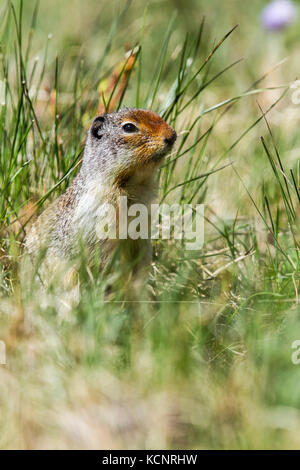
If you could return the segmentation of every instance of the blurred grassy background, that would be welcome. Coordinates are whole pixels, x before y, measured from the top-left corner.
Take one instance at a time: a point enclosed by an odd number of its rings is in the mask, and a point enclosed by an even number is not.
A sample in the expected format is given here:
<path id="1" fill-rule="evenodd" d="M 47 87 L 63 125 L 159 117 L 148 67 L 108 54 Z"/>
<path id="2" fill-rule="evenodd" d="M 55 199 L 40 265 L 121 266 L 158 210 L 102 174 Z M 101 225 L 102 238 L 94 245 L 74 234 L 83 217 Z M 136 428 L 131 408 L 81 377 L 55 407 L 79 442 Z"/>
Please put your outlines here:
<path id="1" fill-rule="evenodd" d="M 6 104 L 1 106 L 1 266 L 0 337 L 7 346 L 7 366 L 0 366 L 0 447 L 5 448 L 300 448 L 300 367 L 291 363 L 292 342 L 300 338 L 299 306 L 299 196 L 299 106 L 293 104 L 289 84 L 298 78 L 300 16 L 291 26 L 280 32 L 265 31 L 260 22 L 260 12 L 267 2 L 154 0 L 150 2 L 55 0 L 51 3 L 41 0 L 36 11 L 33 2 L 23 2 L 23 14 L 17 34 L 10 2 L 1 1 L 1 70 L 6 82 Z M 179 133 L 177 147 L 187 151 L 177 162 L 162 169 L 160 176 L 161 197 L 178 183 L 230 162 L 230 166 L 206 178 L 169 192 L 169 201 L 206 203 L 205 245 L 201 253 L 188 254 L 172 241 L 158 241 L 149 285 L 154 303 L 125 304 L 117 293 L 106 303 L 105 282 L 83 272 L 82 300 L 69 319 L 59 318 L 55 307 L 42 309 L 42 292 L 23 289 L 19 282 L 19 265 L 23 240 L 13 223 L 29 200 L 58 195 L 68 185 L 68 170 L 76 164 L 87 126 L 99 108 L 99 87 L 104 89 L 111 74 L 124 61 L 125 51 L 139 44 L 141 49 L 122 104 L 147 106 L 161 112 L 182 69 L 181 56 L 185 62 L 191 57 L 204 16 L 205 20 L 200 46 L 186 73 L 186 80 L 194 74 L 220 39 L 236 24 L 240 25 L 221 46 L 184 95 L 181 105 L 187 104 L 200 87 L 239 58 L 244 59 L 211 82 L 181 114 L 176 109 L 167 117 Z M 243 93 L 253 85 L 265 91 L 241 99 L 221 117 L 224 107 L 202 117 L 198 126 L 191 131 L 191 122 L 206 109 Z M 267 115 L 274 137 L 275 146 L 263 118 L 243 137 L 243 133 L 262 116 L 258 103 L 265 112 L 286 90 L 286 94 Z M 164 62 L 156 67 L 169 28 L 171 33 Z M 31 90 L 32 101 L 26 99 L 22 61 Z M 213 130 L 197 145 L 195 140 L 211 125 Z M 191 53 L 182 56 L 187 33 Z M 20 1 L 14 1 L 15 11 L 19 16 Z M 41 129 L 30 123 L 36 117 Z M 266 152 L 259 137 L 266 139 Z M 28 37 L 32 46 L 26 54 Z M 272 152 L 271 165 L 267 153 Z"/>

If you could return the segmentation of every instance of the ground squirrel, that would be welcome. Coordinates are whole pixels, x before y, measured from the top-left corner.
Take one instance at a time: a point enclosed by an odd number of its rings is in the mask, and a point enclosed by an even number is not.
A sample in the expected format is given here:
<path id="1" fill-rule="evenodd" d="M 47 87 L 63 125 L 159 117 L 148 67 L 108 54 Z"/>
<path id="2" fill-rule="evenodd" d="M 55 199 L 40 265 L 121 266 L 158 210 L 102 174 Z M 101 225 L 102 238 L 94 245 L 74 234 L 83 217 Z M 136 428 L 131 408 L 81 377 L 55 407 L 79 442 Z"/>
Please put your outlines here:
<path id="1" fill-rule="evenodd" d="M 117 207 L 121 195 L 127 196 L 129 203 L 141 203 L 149 206 L 156 193 L 155 171 L 160 165 L 164 156 L 170 151 L 176 139 L 176 132 L 158 115 L 148 110 L 125 108 L 116 112 L 97 116 L 89 129 L 83 155 L 82 165 L 78 174 L 64 194 L 54 201 L 37 219 L 28 233 L 26 243 L 27 251 L 33 255 L 38 253 L 41 248 L 45 249 L 47 262 L 54 265 L 61 259 L 70 259 L 77 255 L 79 238 L 89 250 L 92 256 L 95 247 L 100 245 L 100 256 L 103 261 L 120 240 L 98 241 L 96 227 L 102 212 L 98 210 L 107 202 Z M 137 246 L 140 240 L 131 240 Z"/>

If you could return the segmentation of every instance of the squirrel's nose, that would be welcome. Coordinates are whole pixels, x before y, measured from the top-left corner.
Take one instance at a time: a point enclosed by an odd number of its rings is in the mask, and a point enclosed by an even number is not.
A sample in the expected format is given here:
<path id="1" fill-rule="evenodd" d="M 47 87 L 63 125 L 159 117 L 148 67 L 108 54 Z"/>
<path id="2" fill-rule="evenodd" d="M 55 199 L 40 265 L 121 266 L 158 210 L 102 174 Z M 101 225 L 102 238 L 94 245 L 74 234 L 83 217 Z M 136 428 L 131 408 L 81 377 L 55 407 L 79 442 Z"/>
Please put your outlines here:
<path id="1" fill-rule="evenodd" d="M 176 140 L 177 136 L 176 132 L 174 130 L 171 135 L 168 137 L 164 138 L 164 142 L 168 145 L 173 145 Z"/>

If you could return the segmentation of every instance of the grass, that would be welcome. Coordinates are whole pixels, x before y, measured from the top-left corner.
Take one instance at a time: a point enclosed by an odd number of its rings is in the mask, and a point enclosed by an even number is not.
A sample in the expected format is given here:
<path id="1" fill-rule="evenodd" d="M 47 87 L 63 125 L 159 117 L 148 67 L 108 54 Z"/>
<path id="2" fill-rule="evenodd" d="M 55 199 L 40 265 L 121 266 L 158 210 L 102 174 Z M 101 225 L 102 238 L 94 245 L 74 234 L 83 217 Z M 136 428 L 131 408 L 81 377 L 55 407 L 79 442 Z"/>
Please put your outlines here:
<path id="1" fill-rule="evenodd" d="M 297 121 L 287 119 L 294 109 L 288 84 L 293 80 L 298 59 L 296 27 L 273 37 L 262 31 L 258 22 L 259 4 L 240 7 L 235 0 L 226 8 L 217 2 L 199 2 L 153 1 L 146 7 L 138 2 L 116 2 L 110 7 L 93 0 L 84 9 L 81 2 L 69 2 L 70 16 L 65 1 L 30 5 L 22 1 L 2 2 L 0 39 L 3 103 L 0 109 L 0 220 L 1 226 L 0 339 L 6 343 L 7 366 L 0 366 L 2 392 L 0 398 L 0 448 L 208 448 L 213 449 L 300 448 L 299 368 L 291 362 L 292 342 L 300 338 L 298 297 L 299 287 L 299 137 Z M 111 279 L 122 275 L 117 258 L 104 277 L 82 266 L 82 299 L 70 318 L 60 318 L 55 307 L 43 309 L 41 291 L 25 288 L 19 280 L 26 219 L 32 214 L 32 201 L 41 208 L 64 191 L 79 167 L 85 133 L 89 123 L 100 110 L 117 109 L 123 105 L 145 107 L 160 113 L 178 131 L 178 144 L 159 172 L 160 201 L 205 204 L 205 245 L 200 252 L 187 252 L 176 239 L 155 241 L 153 265 L 147 287 L 151 301 L 125 302 L 119 291 L 112 292 L 109 302 L 104 292 Z M 221 15 L 214 21 L 216 7 Z"/>

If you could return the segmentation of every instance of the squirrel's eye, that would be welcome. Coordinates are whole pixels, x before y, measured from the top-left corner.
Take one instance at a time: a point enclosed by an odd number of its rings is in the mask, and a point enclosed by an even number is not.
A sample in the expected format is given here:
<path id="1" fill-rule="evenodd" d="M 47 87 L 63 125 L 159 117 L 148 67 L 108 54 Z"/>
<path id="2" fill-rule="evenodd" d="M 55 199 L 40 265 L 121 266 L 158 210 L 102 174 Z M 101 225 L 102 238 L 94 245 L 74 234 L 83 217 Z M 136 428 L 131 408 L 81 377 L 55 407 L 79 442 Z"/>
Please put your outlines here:
<path id="1" fill-rule="evenodd" d="M 131 123 L 127 123 L 122 126 L 124 131 L 128 133 L 134 133 L 138 131 L 138 128 L 133 124 Z"/>

